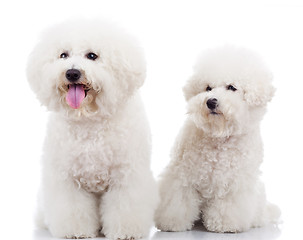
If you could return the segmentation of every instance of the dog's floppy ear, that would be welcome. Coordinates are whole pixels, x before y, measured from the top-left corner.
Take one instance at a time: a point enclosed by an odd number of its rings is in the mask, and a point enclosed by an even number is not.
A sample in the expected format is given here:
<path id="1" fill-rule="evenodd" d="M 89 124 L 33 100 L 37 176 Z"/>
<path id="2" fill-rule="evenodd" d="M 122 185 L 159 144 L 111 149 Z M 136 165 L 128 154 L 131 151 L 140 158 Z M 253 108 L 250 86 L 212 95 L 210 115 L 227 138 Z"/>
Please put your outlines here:
<path id="1" fill-rule="evenodd" d="M 27 62 L 27 70 L 26 68 L 27 79 L 31 88 L 36 95 L 41 104 L 47 106 L 49 103 L 51 99 L 50 100 L 49 85 L 52 84 L 48 81 L 42 81 L 42 72 L 44 67 L 46 63 L 46 58 L 42 57 L 45 55 L 43 51 L 43 47 L 42 49 L 39 43 L 33 50 L 29 56 Z"/>
<path id="2" fill-rule="evenodd" d="M 198 94 L 202 91 L 203 87 L 202 85 L 203 85 L 202 81 L 199 81 L 199 79 L 197 75 L 193 75 L 187 80 L 186 84 L 183 88 L 183 93 L 186 100 L 187 101 Z"/>
<path id="3" fill-rule="evenodd" d="M 250 86 L 246 86 L 244 92 L 244 98 L 247 103 L 252 106 L 264 106 L 271 100 L 274 95 L 276 89 L 275 88 L 272 84 L 270 79 L 264 79 L 263 81 L 261 80 L 258 81 L 254 84 L 250 84 Z"/>
<path id="4" fill-rule="evenodd" d="M 116 30 L 112 32 L 111 39 L 108 40 L 108 44 L 104 50 L 102 51 L 106 52 L 106 59 L 108 63 L 117 82 L 116 87 L 120 89 L 123 93 L 128 95 L 133 93 L 134 91 L 142 86 L 145 80 L 146 76 L 146 64 L 144 52 L 142 47 L 138 40 L 133 36 L 124 31 L 124 29 L 119 29 L 118 25 Z"/>
<path id="5" fill-rule="evenodd" d="M 140 50 L 142 49 L 134 49 L 133 53 L 129 52 L 120 52 L 113 56 L 112 57 L 111 62 L 112 68 L 117 79 L 121 84 L 125 85 L 126 89 L 125 90 L 129 92 L 133 92 L 136 89 L 140 88 L 143 84 L 145 80 L 146 74 L 146 66 L 145 59 L 142 52 Z"/>

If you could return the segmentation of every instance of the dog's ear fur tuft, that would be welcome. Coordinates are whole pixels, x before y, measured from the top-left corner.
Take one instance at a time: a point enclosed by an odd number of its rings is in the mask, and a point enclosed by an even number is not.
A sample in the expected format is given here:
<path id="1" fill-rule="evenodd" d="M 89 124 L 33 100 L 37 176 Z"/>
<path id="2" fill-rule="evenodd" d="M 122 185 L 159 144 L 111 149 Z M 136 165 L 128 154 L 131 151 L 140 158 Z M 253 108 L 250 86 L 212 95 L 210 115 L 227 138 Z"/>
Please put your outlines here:
<path id="1" fill-rule="evenodd" d="M 252 84 L 244 89 L 244 98 L 247 103 L 251 106 L 264 106 L 269 102 L 270 102 L 274 95 L 276 90 L 274 86 L 272 85 L 271 80 L 272 79 L 266 79 L 263 81 L 257 81 L 256 84 Z"/>
<path id="2" fill-rule="evenodd" d="M 194 73 L 194 75 L 190 77 L 187 81 L 185 86 L 183 88 L 183 93 L 186 100 L 187 101 L 188 101 L 193 97 L 202 92 L 204 87 L 204 82 L 200 80 L 200 78 L 196 75 Z"/>
<path id="3" fill-rule="evenodd" d="M 144 55 L 142 49 L 134 46 L 131 50 L 126 47 L 117 51 L 115 55 L 112 55 L 110 60 L 113 73 L 116 78 L 116 80 L 120 82 L 121 87 L 123 88 L 126 93 L 132 94 L 134 91 L 142 86 L 145 80 L 146 76 L 146 65 Z"/>
<path id="4" fill-rule="evenodd" d="M 47 81 L 43 81 L 42 76 L 42 72 L 44 69 L 45 64 L 46 66 L 46 60 L 43 56 L 44 53 L 40 43 L 33 49 L 33 50 L 29 56 L 28 59 L 26 72 L 27 76 L 27 79 L 31 88 L 36 95 L 41 104 L 45 106 L 48 106 L 50 101 L 51 101 L 50 93 L 48 92 L 49 88 L 45 85 L 51 84 Z"/>

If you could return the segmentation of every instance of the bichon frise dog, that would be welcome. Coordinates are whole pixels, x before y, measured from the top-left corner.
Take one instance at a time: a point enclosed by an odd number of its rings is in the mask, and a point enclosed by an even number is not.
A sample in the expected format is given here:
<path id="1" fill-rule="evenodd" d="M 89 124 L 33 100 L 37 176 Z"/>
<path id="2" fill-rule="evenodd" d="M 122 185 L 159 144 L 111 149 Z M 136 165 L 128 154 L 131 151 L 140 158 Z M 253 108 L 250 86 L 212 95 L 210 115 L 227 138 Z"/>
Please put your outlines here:
<path id="1" fill-rule="evenodd" d="M 28 80 L 31 87 L 43 105 L 52 112 L 49 121 L 43 156 L 43 174 L 39 217 L 40 223 L 46 226 L 54 237 L 77 238 L 96 237 L 101 227 L 104 235 L 111 239 L 130 239 L 139 238 L 148 234 L 153 221 L 153 213 L 157 203 L 157 189 L 150 168 L 151 136 L 144 110 L 138 91 L 145 79 L 146 66 L 142 50 L 134 39 L 118 27 L 105 22 L 92 20 L 73 20 L 55 26 L 46 32 L 31 54 L 28 65 Z"/>
<path id="2" fill-rule="evenodd" d="M 266 110 L 266 105 L 271 99 L 274 93 L 274 89 L 271 83 L 272 75 L 259 58 L 254 54 L 247 50 L 230 46 L 225 46 L 220 48 L 207 51 L 199 60 L 194 70 L 194 74 L 189 80 L 183 90 L 188 104 L 188 117 L 177 138 L 171 153 L 171 161 L 160 181 L 160 194 L 161 202 L 155 214 L 156 226 L 160 229 L 166 231 L 183 231 L 191 229 L 195 221 L 199 219 L 202 212 L 202 222 L 207 230 L 217 232 L 240 232 L 245 231 L 252 227 L 258 227 L 277 220 L 280 214 L 277 207 L 267 202 L 263 184 L 259 178 L 260 172 L 259 168 L 263 157 L 262 143 L 260 133 L 260 122 Z"/>

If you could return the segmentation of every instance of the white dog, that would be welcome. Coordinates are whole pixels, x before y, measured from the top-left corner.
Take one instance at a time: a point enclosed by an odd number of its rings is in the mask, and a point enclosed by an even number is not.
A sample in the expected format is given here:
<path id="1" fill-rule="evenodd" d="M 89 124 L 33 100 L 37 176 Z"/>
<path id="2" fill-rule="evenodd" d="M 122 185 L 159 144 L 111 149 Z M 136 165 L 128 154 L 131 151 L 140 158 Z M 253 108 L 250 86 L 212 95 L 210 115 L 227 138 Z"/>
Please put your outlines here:
<path id="1" fill-rule="evenodd" d="M 30 57 L 28 65 L 28 81 L 41 103 L 51 111 L 43 158 L 43 174 L 39 212 L 40 225 L 45 225 L 55 237 L 76 238 L 97 237 L 101 228 L 103 234 L 110 239 L 130 239 L 139 238 L 148 234 L 153 221 L 153 215 L 157 202 L 157 189 L 150 168 L 151 142 L 150 131 L 138 90 L 144 82 L 146 70 L 144 56 L 136 41 L 117 26 L 102 21 L 86 20 L 76 20 L 57 25 L 46 32 Z"/>
<path id="2" fill-rule="evenodd" d="M 256 55 L 247 50 L 230 46 L 220 48 L 207 51 L 199 60 L 191 77 L 184 88 L 185 97 L 188 103 L 188 117 L 177 138 L 171 154 L 171 162 L 164 173 L 160 182 L 160 194 L 161 202 L 156 212 L 155 218 L 157 227 L 165 231 L 183 231 L 191 229 L 195 221 L 201 218 L 207 230 L 217 232 L 241 232 L 253 227 L 258 227 L 277 220 L 280 214 L 279 209 L 266 201 L 264 187 L 259 178 L 260 172 L 259 168 L 263 157 L 262 143 L 260 133 L 260 122 L 266 110 L 266 103 L 271 100 L 275 90 L 271 84 L 272 76 L 270 72 Z"/>

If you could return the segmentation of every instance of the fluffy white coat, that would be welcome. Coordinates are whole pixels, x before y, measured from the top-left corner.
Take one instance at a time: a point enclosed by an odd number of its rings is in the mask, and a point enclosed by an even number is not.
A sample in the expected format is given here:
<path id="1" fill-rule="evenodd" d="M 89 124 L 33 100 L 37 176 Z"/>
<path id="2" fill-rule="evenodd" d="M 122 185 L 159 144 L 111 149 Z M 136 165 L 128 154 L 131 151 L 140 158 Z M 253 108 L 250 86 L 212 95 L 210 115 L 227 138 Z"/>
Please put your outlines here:
<path id="1" fill-rule="evenodd" d="M 153 222 L 153 215 L 157 202 L 157 192 L 154 180 L 150 170 L 151 136 L 141 99 L 137 90 L 145 81 L 145 60 L 141 49 L 133 38 L 118 27 L 105 21 L 81 19 L 59 24 L 47 30 L 29 58 L 27 75 L 30 85 L 43 105 L 51 111 L 44 147 L 42 162 L 43 173 L 37 219 L 39 225 L 47 227 L 53 236 L 61 238 L 78 238 L 97 237 L 100 231 L 110 239 L 132 239 L 146 236 Z M 68 69 L 78 69 L 81 73 L 81 78 L 76 82 L 83 85 L 86 90 L 86 95 L 79 108 L 75 109 L 68 105 L 66 97 L 71 85 L 66 76 Z M 88 59 L 87 54 L 92 52 L 98 56 L 97 60 Z"/>
<path id="2" fill-rule="evenodd" d="M 279 209 L 266 201 L 264 186 L 259 178 L 260 172 L 259 168 L 263 158 L 263 150 L 260 132 L 260 122 L 266 110 L 266 103 L 271 100 L 274 93 L 274 89 L 271 83 L 272 75 L 258 56 L 248 50 L 231 46 L 225 46 L 220 48 L 208 50 L 200 58 L 194 69 L 194 74 L 188 81 L 183 90 L 188 104 L 188 117 L 177 138 L 171 153 L 171 161 L 162 176 L 160 182 L 160 195 L 161 201 L 155 216 L 157 228 L 166 231 L 183 231 L 191 229 L 195 221 L 201 218 L 207 230 L 217 232 L 240 232 L 245 231 L 252 227 L 259 227 L 277 220 L 280 214 Z M 216 99 L 217 106 L 211 110 L 207 104 L 208 99 Z"/>

